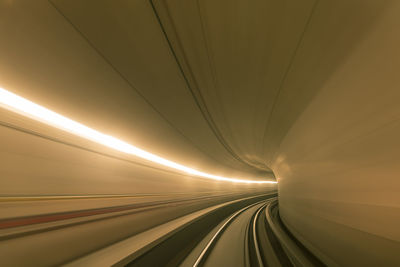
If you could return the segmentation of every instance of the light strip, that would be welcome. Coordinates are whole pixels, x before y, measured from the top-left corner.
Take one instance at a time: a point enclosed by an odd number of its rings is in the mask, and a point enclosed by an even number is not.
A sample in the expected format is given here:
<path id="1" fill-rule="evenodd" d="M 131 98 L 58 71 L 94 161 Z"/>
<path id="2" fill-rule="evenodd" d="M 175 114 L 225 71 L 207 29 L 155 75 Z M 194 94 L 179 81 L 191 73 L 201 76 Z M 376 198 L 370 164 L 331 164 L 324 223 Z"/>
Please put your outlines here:
<path id="1" fill-rule="evenodd" d="M 252 184 L 272 184 L 277 183 L 276 181 L 260 180 L 248 180 L 233 178 L 219 176 L 199 171 L 160 157 L 113 137 L 102 133 L 54 112 L 6 90 L 0 87 L 0 105 L 2 107 L 28 117 L 57 128 L 84 138 L 97 143 L 124 153 L 131 155 L 174 169 L 181 171 L 188 174 L 205 178 L 221 181 Z"/>

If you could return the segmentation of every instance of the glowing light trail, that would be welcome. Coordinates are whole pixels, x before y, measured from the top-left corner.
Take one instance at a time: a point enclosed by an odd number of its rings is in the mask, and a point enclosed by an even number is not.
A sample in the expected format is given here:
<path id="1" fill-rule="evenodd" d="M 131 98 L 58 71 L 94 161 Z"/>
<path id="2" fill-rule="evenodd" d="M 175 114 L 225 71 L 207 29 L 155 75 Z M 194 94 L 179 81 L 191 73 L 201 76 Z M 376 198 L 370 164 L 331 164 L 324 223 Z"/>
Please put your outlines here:
<path id="1" fill-rule="evenodd" d="M 21 97 L 2 88 L 0 88 L 0 105 L 4 108 L 41 122 L 92 141 L 105 146 L 127 154 L 133 155 L 164 166 L 181 171 L 188 174 L 205 178 L 221 181 L 252 184 L 271 184 L 278 183 L 275 181 L 261 180 L 249 180 L 226 177 L 219 176 L 199 171 L 155 155 L 111 136 L 102 133 L 70 119 Z"/>

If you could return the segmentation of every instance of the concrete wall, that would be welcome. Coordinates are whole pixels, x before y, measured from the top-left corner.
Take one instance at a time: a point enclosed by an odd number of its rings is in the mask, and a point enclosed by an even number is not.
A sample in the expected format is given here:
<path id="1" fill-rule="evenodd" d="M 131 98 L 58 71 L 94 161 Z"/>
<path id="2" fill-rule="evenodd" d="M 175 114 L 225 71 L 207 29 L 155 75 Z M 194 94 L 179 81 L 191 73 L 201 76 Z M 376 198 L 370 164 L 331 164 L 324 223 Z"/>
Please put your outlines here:
<path id="1" fill-rule="evenodd" d="M 338 61 L 336 57 L 346 49 L 346 55 L 320 85 L 320 89 L 287 133 L 276 155 L 273 165 L 273 169 L 279 181 L 279 206 L 282 219 L 298 238 L 330 265 L 351 266 L 397 266 L 400 262 L 400 163 L 400 78 L 399 74 L 400 64 L 400 6 L 399 2 L 370 1 L 369 6 L 360 3 L 347 24 L 343 24 L 341 32 L 348 36 L 338 35 L 331 39 L 331 49 L 321 56 L 320 63 L 329 66 Z M 324 46 L 324 40 L 313 37 L 313 29 L 310 27 L 308 38 L 313 39 L 316 50 Z M 345 9 L 340 10 L 331 8 L 330 12 L 339 12 L 333 16 L 337 19 L 341 13 L 343 22 L 347 19 Z M 364 23 L 371 25 L 361 27 L 364 31 L 354 44 L 355 35 L 360 34 L 355 25 Z M 318 20 L 318 12 L 323 13 L 326 3 L 319 3 L 314 19 Z M 379 15 L 377 12 L 384 4 L 388 4 Z M 314 74 L 319 75 L 322 70 L 315 69 Z M 349 52 L 349 41 L 353 46 Z M 327 20 L 328 12 L 322 20 Z M 333 25 L 342 23 L 331 21 Z"/>

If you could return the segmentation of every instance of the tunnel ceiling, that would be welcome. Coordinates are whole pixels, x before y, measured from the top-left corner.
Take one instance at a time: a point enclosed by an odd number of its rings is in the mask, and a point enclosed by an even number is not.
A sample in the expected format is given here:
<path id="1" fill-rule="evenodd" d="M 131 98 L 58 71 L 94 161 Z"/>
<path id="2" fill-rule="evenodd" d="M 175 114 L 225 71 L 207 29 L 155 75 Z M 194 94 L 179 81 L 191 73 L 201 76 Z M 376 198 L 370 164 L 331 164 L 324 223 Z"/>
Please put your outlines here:
<path id="1" fill-rule="evenodd" d="M 379 12 L 372 0 L 365 4 L 320 2 L 311 0 L 299 1 L 215 1 L 211 0 L 197 1 L 159 0 L 149 1 L 81 1 L 53 0 L 47 3 L 26 4 L 22 7 L 16 8 L 19 3 L 9 4 L 3 16 L 11 16 L 17 33 L 5 25 L 1 26 L 10 38 L 2 41 L 2 47 L 12 52 L 15 45 L 25 46 L 20 53 L 2 54 L 2 61 L 14 63 L 1 69 L 4 78 L 2 86 L 47 107 L 105 133 L 110 134 L 161 156 L 194 168 L 221 175 L 234 175 L 252 177 L 274 176 L 270 168 L 276 159 L 276 154 L 284 137 L 322 85 L 342 62 L 362 37 L 364 31 Z M 356 23 L 351 19 L 360 6 L 365 8 Z M 342 16 L 339 21 L 334 15 L 339 12 Z"/>
<path id="2" fill-rule="evenodd" d="M 134 90 L 181 135 L 205 154 L 215 159 L 218 163 L 244 171 L 265 175 L 270 171 L 268 165 L 280 140 L 288 129 L 293 116 L 280 108 L 278 104 L 289 100 L 284 82 L 313 11 L 315 1 L 280 1 L 255 1 L 251 3 L 244 1 L 111 1 L 57 1 L 51 1 L 57 9 L 106 61 L 129 85 L 128 90 Z M 301 109 L 298 103 L 293 103 L 292 110 Z M 288 120 L 276 119 L 288 116 Z"/>

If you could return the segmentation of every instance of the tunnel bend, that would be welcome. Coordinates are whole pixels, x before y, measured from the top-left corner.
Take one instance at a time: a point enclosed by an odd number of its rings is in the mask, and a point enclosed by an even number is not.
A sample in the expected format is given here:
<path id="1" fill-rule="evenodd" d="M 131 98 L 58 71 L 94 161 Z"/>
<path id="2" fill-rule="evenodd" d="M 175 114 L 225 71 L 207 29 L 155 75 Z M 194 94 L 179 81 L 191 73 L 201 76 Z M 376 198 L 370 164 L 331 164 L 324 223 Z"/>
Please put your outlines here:
<path id="1" fill-rule="evenodd" d="M 234 1 L 104 1 L 5 1 L 0 1 L 0 51 L 0 87 L 101 132 L 193 169 L 220 176 L 255 180 L 276 178 L 278 182 L 279 214 L 288 231 L 328 266 L 396 266 L 399 262 L 399 163 L 399 92 L 398 88 L 400 6 L 397 1 L 354 0 L 348 1 Z M 1 220 L 22 219 L 31 216 L 68 216 L 68 227 L 59 220 L 1 232 L 0 251 L 8 260 L 46 265 L 61 264 L 95 251 L 157 225 L 222 202 L 273 190 L 273 185 L 242 185 L 201 179 L 150 164 L 145 160 L 107 148 L 2 108 L 0 112 L 0 168 Z M 89 224 L 74 216 L 90 211 L 95 220 Z M 103 220 L 104 212 L 111 207 L 117 216 Z M 19 251 L 27 252 L 20 258 Z"/>

